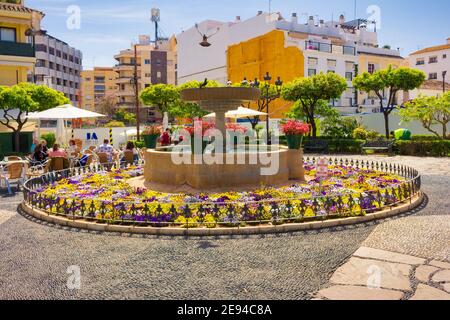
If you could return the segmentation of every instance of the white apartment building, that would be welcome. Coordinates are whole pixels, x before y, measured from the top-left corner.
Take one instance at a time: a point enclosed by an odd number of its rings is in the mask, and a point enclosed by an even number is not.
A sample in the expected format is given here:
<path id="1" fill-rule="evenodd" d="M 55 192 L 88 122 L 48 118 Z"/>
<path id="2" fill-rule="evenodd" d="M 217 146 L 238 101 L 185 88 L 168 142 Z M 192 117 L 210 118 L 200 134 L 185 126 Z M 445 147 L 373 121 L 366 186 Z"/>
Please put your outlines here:
<path id="1" fill-rule="evenodd" d="M 442 45 L 435 46 L 423 49 L 413 53 L 409 57 L 409 63 L 412 68 L 418 69 L 422 71 L 427 75 L 427 79 L 430 80 L 444 81 L 444 75 L 446 81 L 450 83 L 450 38 L 448 38 L 446 44 Z"/>
<path id="2" fill-rule="evenodd" d="M 349 88 L 339 100 L 332 102 L 343 113 L 353 113 L 357 110 L 356 105 L 361 103 L 362 98 L 352 87 L 352 80 L 358 72 L 373 71 L 377 68 L 387 67 L 386 59 L 404 60 L 398 51 L 379 47 L 377 33 L 368 26 L 368 21 L 362 19 L 346 22 L 344 15 L 337 21 L 316 20 L 311 15 L 305 23 L 300 23 L 295 12 L 288 21 L 279 13 L 270 14 L 260 12 L 255 16 L 243 21 L 238 16 L 234 22 L 223 22 L 207 20 L 177 35 L 178 51 L 178 82 L 183 83 L 193 80 L 201 81 L 206 78 L 224 83 L 228 81 L 237 82 L 246 77 L 251 80 L 255 77 L 262 78 L 267 70 L 275 78 L 279 75 L 285 83 L 295 78 L 311 76 L 323 72 L 334 72 L 347 79 Z M 208 40 L 212 45 L 206 48 L 199 45 L 202 40 L 202 35 L 211 36 Z M 275 114 L 271 117 L 280 116 L 281 111 Z"/>
<path id="3" fill-rule="evenodd" d="M 81 82 L 82 60 L 82 52 L 70 46 L 66 43 L 47 34 L 36 35 L 35 42 L 36 53 L 35 82 L 38 84 L 45 84 L 50 86 L 54 89 L 64 93 L 74 106 L 79 106 Z"/>

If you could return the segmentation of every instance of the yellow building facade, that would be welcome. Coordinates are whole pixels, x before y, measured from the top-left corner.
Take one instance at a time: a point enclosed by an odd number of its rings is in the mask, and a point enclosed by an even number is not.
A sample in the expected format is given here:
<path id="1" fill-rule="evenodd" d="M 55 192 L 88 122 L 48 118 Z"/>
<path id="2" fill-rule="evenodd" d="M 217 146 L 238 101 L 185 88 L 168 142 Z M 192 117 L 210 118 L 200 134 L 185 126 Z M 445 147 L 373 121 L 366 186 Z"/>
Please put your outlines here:
<path id="1" fill-rule="evenodd" d="M 246 77 L 249 81 L 256 78 L 263 79 L 267 71 L 272 77 L 273 84 L 279 76 L 285 82 L 293 81 L 296 78 L 305 76 L 304 66 L 305 62 L 304 54 L 299 47 L 291 46 L 286 46 L 285 31 L 274 30 L 266 34 L 235 45 L 229 46 L 227 53 L 227 64 L 229 80 L 235 83 L 240 82 Z M 285 114 L 293 104 L 279 99 L 271 104 L 270 118 L 283 118 Z"/>
<path id="2" fill-rule="evenodd" d="M 118 89 L 117 80 L 118 74 L 113 68 L 103 67 L 96 67 L 92 70 L 85 70 L 81 72 L 81 104 L 82 108 L 93 111 L 100 111 L 98 108 L 99 104 L 106 99 L 115 104 L 118 102 L 117 93 Z"/>
<path id="3" fill-rule="evenodd" d="M 32 42 L 32 37 L 27 35 L 27 30 L 40 31 L 40 23 L 45 14 L 26 7 L 21 3 L 24 1 L 17 1 L 17 4 L 0 2 L 0 85 L 12 86 L 21 82 L 27 82 L 33 74 L 36 61 L 34 48 Z"/>

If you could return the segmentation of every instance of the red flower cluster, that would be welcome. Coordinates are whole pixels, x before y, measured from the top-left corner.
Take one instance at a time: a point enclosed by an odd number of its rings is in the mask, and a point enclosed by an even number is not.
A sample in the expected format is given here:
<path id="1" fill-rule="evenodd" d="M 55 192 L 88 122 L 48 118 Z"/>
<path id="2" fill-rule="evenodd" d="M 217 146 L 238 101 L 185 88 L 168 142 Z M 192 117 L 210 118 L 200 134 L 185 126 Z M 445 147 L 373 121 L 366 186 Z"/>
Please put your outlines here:
<path id="1" fill-rule="evenodd" d="M 237 133 L 244 134 L 249 130 L 245 127 L 235 123 L 230 123 L 226 125 L 227 130 Z"/>
<path id="2" fill-rule="evenodd" d="M 160 126 L 147 126 L 143 132 L 143 135 L 156 135 L 158 136 L 162 134 L 163 128 Z"/>
<path id="3" fill-rule="evenodd" d="M 305 135 L 309 133 L 310 131 L 310 125 L 299 121 L 293 120 L 289 120 L 288 122 L 283 125 L 282 126 L 282 132 L 286 135 Z"/>
<path id="4" fill-rule="evenodd" d="M 215 128 L 215 125 L 212 123 L 208 123 L 201 121 L 195 121 L 193 126 L 186 126 L 184 129 L 189 133 L 192 138 L 195 134 L 195 136 L 199 136 L 203 137 L 207 136 L 208 130 Z"/>

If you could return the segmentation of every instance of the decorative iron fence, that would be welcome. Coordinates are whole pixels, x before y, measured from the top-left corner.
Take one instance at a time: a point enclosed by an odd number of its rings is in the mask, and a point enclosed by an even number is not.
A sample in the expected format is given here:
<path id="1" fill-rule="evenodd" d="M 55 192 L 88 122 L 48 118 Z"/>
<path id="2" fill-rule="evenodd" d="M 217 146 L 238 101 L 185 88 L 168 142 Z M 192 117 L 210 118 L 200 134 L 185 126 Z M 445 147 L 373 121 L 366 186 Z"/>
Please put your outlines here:
<path id="1" fill-rule="evenodd" d="M 143 201 L 139 202 L 119 202 L 95 200 L 73 199 L 54 197 L 46 197 L 41 191 L 46 187 L 63 179 L 93 173 L 99 173 L 118 168 L 114 165 L 110 166 L 94 165 L 82 168 L 73 168 L 58 172 L 49 173 L 26 181 L 24 185 L 24 200 L 29 206 L 43 211 L 50 215 L 62 216 L 74 220 L 80 219 L 99 223 L 157 227 L 176 227 L 191 228 L 204 227 L 208 228 L 223 227 L 243 227 L 251 225 L 298 223 L 365 215 L 393 208 L 402 204 L 409 203 L 421 192 L 421 177 L 418 171 L 410 167 L 373 161 L 366 161 L 349 159 L 329 158 L 330 165 L 343 166 L 366 170 L 374 170 L 403 177 L 404 181 L 394 187 L 389 187 L 372 192 L 342 194 L 335 196 L 324 196 L 301 199 L 288 198 L 284 199 L 272 199 L 249 202 L 230 202 L 172 203 L 150 202 Z M 305 158 L 306 163 L 316 163 L 316 158 Z"/>

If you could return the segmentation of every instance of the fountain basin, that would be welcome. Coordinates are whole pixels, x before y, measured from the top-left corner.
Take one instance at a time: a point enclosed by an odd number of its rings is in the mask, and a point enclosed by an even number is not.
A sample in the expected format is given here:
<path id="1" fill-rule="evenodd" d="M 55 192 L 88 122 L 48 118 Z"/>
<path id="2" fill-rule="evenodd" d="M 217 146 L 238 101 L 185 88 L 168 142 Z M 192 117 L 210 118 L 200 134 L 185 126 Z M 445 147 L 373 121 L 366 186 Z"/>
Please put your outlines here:
<path id="1" fill-rule="evenodd" d="M 285 147 L 273 146 L 267 151 L 248 151 L 244 153 L 226 154 L 216 154 L 216 158 L 222 160 L 220 164 L 211 164 L 204 161 L 195 164 L 195 155 L 189 155 L 191 163 L 183 164 L 178 164 L 172 160 L 173 153 L 154 150 L 148 150 L 145 155 L 145 167 L 144 174 L 147 187 L 157 191 L 170 193 L 187 192 L 192 193 L 218 191 L 235 191 L 256 188 L 263 186 L 274 186 L 286 184 L 291 180 L 305 181 L 303 165 L 303 155 L 301 150 L 289 150 Z M 262 174 L 263 170 L 271 168 L 269 175 Z M 272 163 L 267 163 L 267 160 L 272 160 Z"/>

